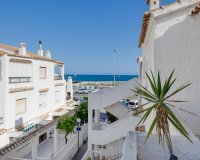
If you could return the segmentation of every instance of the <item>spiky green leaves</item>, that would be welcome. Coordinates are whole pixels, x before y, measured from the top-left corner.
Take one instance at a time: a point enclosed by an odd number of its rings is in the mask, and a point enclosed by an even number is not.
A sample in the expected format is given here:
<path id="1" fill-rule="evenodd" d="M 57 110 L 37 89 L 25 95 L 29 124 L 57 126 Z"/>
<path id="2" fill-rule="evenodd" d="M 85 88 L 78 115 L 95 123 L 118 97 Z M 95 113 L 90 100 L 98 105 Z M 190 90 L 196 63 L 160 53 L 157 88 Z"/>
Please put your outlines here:
<path id="1" fill-rule="evenodd" d="M 171 100 L 172 97 L 190 85 L 192 84 L 190 83 L 186 83 L 182 85 L 175 90 L 171 92 L 172 87 L 176 80 L 176 78 L 173 78 L 174 73 L 174 69 L 170 74 L 165 80 L 163 84 L 162 83 L 161 78 L 159 70 L 156 79 L 154 75 L 151 70 L 151 74 L 146 73 L 147 78 L 150 85 L 150 89 L 145 88 L 145 87 L 140 84 L 139 83 L 137 87 L 133 91 L 139 95 L 142 95 L 140 96 L 148 102 L 143 105 L 139 106 L 140 111 L 135 113 L 135 116 L 139 114 L 144 113 L 142 118 L 139 123 L 144 123 L 147 119 L 153 110 L 155 114 L 156 113 L 152 123 L 147 134 L 146 140 L 147 140 L 155 127 L 156 127 L 157 132 L 158 134 L 159 142 L 164 138 L 162 137 L 166 137 L 166 139 L 171 141 L 168 121 L 184 136 L 191 142 L 192 142 L 187 131 L 178 119 L 170 108 L 171 106 L 176 107 L 170 103 L 175 103 L 184 102 L 186 101 L 176 100 Z"/>

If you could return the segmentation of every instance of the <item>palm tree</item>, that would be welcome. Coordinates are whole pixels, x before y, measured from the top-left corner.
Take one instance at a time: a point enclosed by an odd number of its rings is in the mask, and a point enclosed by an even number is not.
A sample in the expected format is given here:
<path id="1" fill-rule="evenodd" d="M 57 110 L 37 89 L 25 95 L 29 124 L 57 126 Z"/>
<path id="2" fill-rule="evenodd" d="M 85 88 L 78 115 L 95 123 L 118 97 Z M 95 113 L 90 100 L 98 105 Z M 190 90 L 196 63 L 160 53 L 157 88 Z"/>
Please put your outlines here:
<path id="1" fill-rule="evenodd" d="M 73 132 L 74 128 L 76 124 L 76 118 L 73 116 L 63 116 L 59 118 L 59 121 L 57 125 L 57 129 L 58 129 L 65 132 L 65 139 L 67 145 L 67 137 L 69 133 Z"/>
<path id="2" fill-rule="evenodd" d="M 154 112 L 154 118 L 151 124 L 148 132 L 146 137 L 145 144 L 148 139 L 154 128 L 156 127 L 156 131 L 158 136 L 158 140 L 160 145 L 164 146 L 164 141 L 166 140 L 169 151 L 171 156 L 170 159 L 178 159 L 174 154 L 173 150 L 172 145 L 169 126 L 169 122 L 185 137 L 191 142 L 192 142 L 187 131 L 170 108 L 171 107 L 175 107 L 172 103 L 186 102 L 187 101 L 173 100 L 172 98 L 173 96 L 181 91 L 190 85 L 192 83 L 186 83 L 182 85 L 175 90 L 171 92 L 170 88 L 171 89 L 176 80 L 176 78 L 172 79 L 174 72 L 173 70 L 170 75 L 165 80 L 164 84 L 162 84 L 159 71 L 158 70 L 157 79 L 156 81 L 155 78 L 151 70 L 151 75 L 150 75 L 146 73 L 147 78 L 150 84 L 151 90 L 149 90 L 140 84 L 138 82 L 138 86 L 133 91 L 139 95 L 141 95 L 142 98 L 146 100 L 146 103 L 138 107 L 137 110 L 140 109 L 139 111 L 134 114 L 137 115 L 143 113 L 144 113 L 138 125 L 145 122 L 149 116 L 151 112 Z"/>

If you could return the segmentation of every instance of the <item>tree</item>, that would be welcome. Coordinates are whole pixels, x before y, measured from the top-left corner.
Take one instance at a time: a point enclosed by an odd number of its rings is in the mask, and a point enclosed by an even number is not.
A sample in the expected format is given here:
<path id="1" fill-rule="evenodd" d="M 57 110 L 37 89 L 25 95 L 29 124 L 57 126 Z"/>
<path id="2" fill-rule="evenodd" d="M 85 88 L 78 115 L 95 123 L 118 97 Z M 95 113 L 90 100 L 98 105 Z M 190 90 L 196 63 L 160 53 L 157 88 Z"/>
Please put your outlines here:
<path id="1" fill-rule="evenodd" d="M 82 124 L 83 123 L 87 123 L 88 121 L 88 103 L 86 102 L 82 102 L 84 103 L 81 103 L 77 109 L 76 117 L 81 119 Z"/>
<path id="2" fill-rule="evenodd" d="M 142 109 L 134 114 L 137 115 L 143 113 L 145 114 L 143 116 L 139 123 L 144 123 L 152 112 L 154 113 L 154 117 L 146 137 L 146 139 L 145 144 L 148 139 L 154 128 L 156 127 L 156 130 L 158 137 L 159 144 L 162 144 L 164 147 L 164 140 L 166 140 L 169 151 L 171 155 L 170 159 L 178 159 L 174 154 L 170 135 L 169 122 L 185 137 L 191 142 L 192 142 L 187 131 L 170 108 L 174 106 L 175 108 L 174 103 L 186 102 L 187 101 L 173 100 L 172 97 L 190 85 L 192 83 L 186 83 L 182 85 L 175 90 L 171 92 L 170 88 L 171 89 L 176 80 L 176 78 L 172 78 L 174 73 L 174 71 L 172 71 L 170 75 L 165 80 L 164 84 L 161 83 L 161 80 L 159 71 L 158 70 L 157 80 L 155 80 L 155 77 L 151 71 L 151 75 L 150 75 L 146 73 L 147 78 L 150 84 L 151 90 L 149 90 L 143 86 L 138 83 L 138 86 L 133 91 L 139 95 L 141 95 L 143 99 L 144 99 L 148 102 L 138 107 L 140 109 Z M 146 106 L 145 108 L 143 107 Z"/>
<path id="3" fill-rule="evenodd" d="M 65 139 L 67 145 L 67 137 L 69 133 L 73 132 L 74 128 L 76 124 L 76 117 L 74 116 L 65 116 L 67 115 L 63 116 L 59 118 L 59 121 L 57 125 L 57 129 L 58 129 L 65 132 Z"/>

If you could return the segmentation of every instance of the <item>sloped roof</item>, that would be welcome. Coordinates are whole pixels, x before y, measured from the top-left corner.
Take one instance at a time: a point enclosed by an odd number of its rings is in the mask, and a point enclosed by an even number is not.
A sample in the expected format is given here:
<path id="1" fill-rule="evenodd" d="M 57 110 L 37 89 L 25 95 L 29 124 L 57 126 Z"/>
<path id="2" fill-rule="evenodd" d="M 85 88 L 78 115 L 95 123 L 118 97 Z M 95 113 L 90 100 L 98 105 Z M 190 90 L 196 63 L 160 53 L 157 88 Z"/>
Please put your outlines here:
<path id="1" fill-rule="evenodd" d="M 149 6 L 150 1 L 151 0 L 146 0 L 146 2 Z"/>
<path id="2" fill-rule="evenodd" d="M 5 55 L 3 54 L 7 54 L 5 52 L 0 50 L 0 56 Z"/>
<path id="3" fill-rule="evenodd" d="M 139 48 L 141 48 L 141 47 L 144 42 L 146 35 L 149 23 L 150 18 L 151 16 L 151 12 L 147 12 L 149 13 L 145 13 L 143 17 L 142 31 L 141 31 L 139 43 Z"/>
<path id="4" fill-rule="evenodd" d="M 152 10 L 148 12 L 145 12 L 144 15 L 143 19 L 141 32 L 139 42 L 138 48 L 139 47 L 140 49 L 145 40 L 147 31 L 149 24 L 150 17 L 153 16 L 155 17 L 158 16 L 171 12 L 172 12 L 183 7 L 190 6 L 192 4 L 194 5 L 200 2 L 200 0 L 193 0 L 186 2 L 182 2 L 180 3 L 176 1 L 169 4 L 163 5 L 162 7 Z M 200 11 L 200 3 L 199 5 L 195 7 L 195 8 L 191 13 L 191 15 L 194 15 L 199 13 Z M 150 0 L 146 0 L 147 4 L 149 4 Z"/>
<path id="5" fill-rule="evenodd" d="M 0 49 L 0 55 L 7 54 L 8 56 L 17 57 L 26 58 L 40 60 L 52 62 L 63 64 L 65 63 L 57 61 L 56 60 L 50 59 L 49 58 L 38 55 L 31 52 L 29 52 L 27 51 L 25 56 L 21 55 L 19 55 L 19 48 L 12 46 L 4 44 L 0 44 L 0 48 L 4 50 L 5 51 L 1 51 Z"/>
<path id="6" fill-rule="evenodd" d="M 191 14 L 192 16 L 198 14 L 200 11 L 200 3 L 192 10 Z"/>

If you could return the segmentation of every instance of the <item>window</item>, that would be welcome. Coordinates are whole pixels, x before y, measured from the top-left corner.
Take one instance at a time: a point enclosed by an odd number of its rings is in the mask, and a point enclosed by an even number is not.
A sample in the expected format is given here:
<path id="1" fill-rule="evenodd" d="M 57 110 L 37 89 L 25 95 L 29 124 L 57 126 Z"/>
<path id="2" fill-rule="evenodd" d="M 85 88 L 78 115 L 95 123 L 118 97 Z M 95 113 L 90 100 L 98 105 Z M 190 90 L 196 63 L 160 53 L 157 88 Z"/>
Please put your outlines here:
<path id="1" fill-rule="evenodd" d="M 46 67 L 40 67 L 40 79 L 46 79 Z"/>
<path id="2" fill-rule="evenodd" d="M 47 138 L 47 132 L 45 132 L 45 133 L 39 136 L 39 144 L 46 140 Z"/>
<path id="3" fill-rule="evenodd" d="M 0 124 L 3 124 L 3 117 L 0 117 Z"/>
<path id="4" fill-rule="evenodd" d="M 59 91 L 55 91 L 55 102 L 60 101 L 61 92 Z"/>
<path id="5" fill-rule="evenodd" d="M 11 59 L 9 63 L 9 83 L 27 83 L 31 82 L 32 72 L 32 64 L 29 62 L 15 62 L 14 59 Z"/>
<path id="6" fill-rule="evenodd" d="M 22 99 L 20 99 L 16 100 L 16 114 L 20 114 L 26 112 L 26 98 Z"/>
<path id="7" fill-rule="evenodd" d="M 39 105 L 40 107 L 48 105 L 47 104 L 47 93 L 40 93 L 39 98 Z"/>

